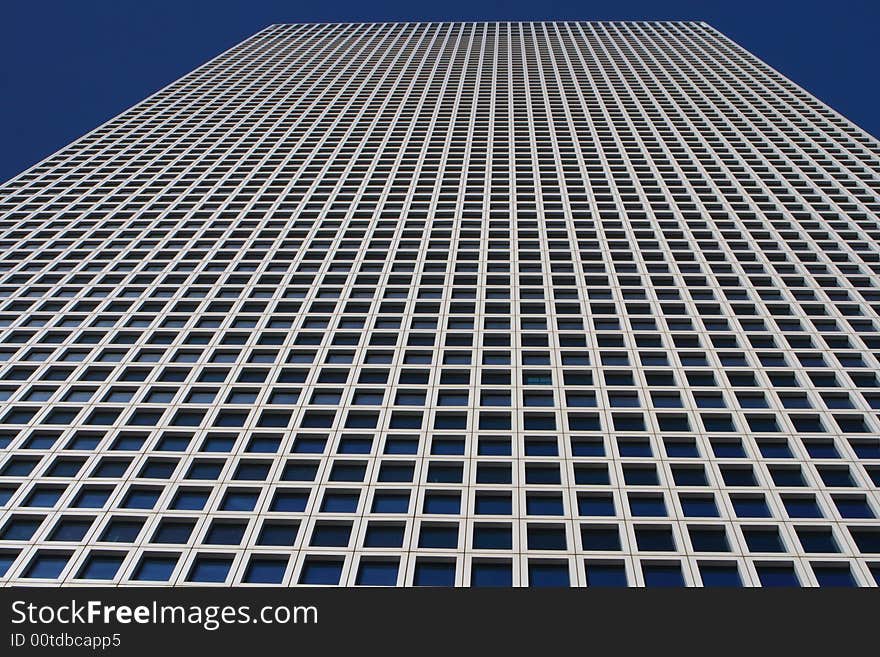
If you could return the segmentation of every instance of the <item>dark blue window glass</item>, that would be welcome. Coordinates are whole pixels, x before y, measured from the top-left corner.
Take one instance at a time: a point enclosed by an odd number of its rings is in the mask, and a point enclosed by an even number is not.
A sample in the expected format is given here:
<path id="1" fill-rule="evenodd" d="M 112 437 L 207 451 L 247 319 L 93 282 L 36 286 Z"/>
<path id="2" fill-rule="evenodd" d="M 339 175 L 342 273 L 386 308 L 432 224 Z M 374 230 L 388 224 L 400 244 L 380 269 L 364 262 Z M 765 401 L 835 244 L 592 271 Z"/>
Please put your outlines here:
<path id="1" fill-rule="evenodd" d="M 14 517 L 7 522 L 0 533 L 0 540 L 9 541 L 26 541 L 31 538 L 42 523 L 44 517 L 39 516 L 35 517 Z"/>
<path id="2" fill-rule="evenodd" d="M 411 482 L 414 474 L 414 467 L 411 465 L 401 465 L 385 462 L 380 467 L 378 479 L 382 482 L 397 482 L 395 483 Z"/>
<path id="3" fill-rule="evenodd" d="M 255 492 L 245 491 L 227 491 L 219 508 L 225 511 L 252 511 L 255 507 L 259 495 Z"/>
<path id="4" fill-rule="evenodd" d="M 831 529 L 809 528 L 797 528 L 796 532 L 804 551 L 810 553 L 832 553 L 839 552 L 839 547 L 834 537 Z"/>
<path id="5" fill-rule="evenodd" d="M 419 536 L 419 547 L 430 548 L 456 548 L 458 543 L 458 525 L 422 525 Z"/>
<path id="6" fill-rule="evenodd" d="M 38 552 L 36 556 L 32 559 L 24 573 L 25 578 L 56 579 L 60 575 L 70 558 L 70 554 L 66 553 L 61 554 L 57 553 Z"/>
<path id="7" fill-rule="evenodd" d="M 642 551 L 675 551 L 675 541 L 671 529 L 667 528 L 643 528 L 636 528 L 635 533 L 638 549 Z"/>
<path id="8" fill-rule="evenodd" d="M 545 562 L 529 563 L 529 587 L 570 587 L 570 581 L 568 564 L 564 562 L 555 563 Z"/>
<path id="9" fill-rule="evenodd" d="M 653 588 L 681 587 L 685 586 L 684 578 L 679 563 L 673 564 L 643 564 L 642 569 L 645 585 L 646 587 Z"/>
<path id="10" fill-rule="evenodd" d="M 527 537 L 528 549 L 533 550 L 567 550 L 567 544 L 565 528 L 561 526 L 545 527 L 537 527 L 529 526 L 527 530 Z"/>
<path id="11" fill-rule="evenodd" d="M 654 485 L 659 485 L 658 475 L 654 466 L 624 466 L 623 471 L 625 481 L 627 485 L 639 485 L 643 486 Z"/>
<path id="12" fill-rule="evenodd" d="M 506 524 L 494 524 L 490 525 L 478 525 L 474 527 L 473 544 L 474 549 L 511 549 L 512 545 L 512 531 L 510 525 Z"/>
<path id="13" fill-rule="evenodd" d="M 123 508 L 138 509 L 150 509 L 154 508 L 160 496 L 161 491 L 155 489 L 131 488 L 124 499 Z"/>
<path id="14" fill-rule="evenodd" d="M 94 520 L 93 518 L 69 517 L 58 521 L 49 536 L 49 540 L 54 541 L 79 541 L 83 539 L 88 532 Z"/>
<path id="15" fill-rule="evenodd" d="M 6 506 L 6 505 L 15 493 L 15 486 L 4 486 L 0 488 L 0 506 Z M 50 504 L 26 504 L 26 506 L 52 506 L 56 503 L 54 501 Z M 61 497 L 61 493 L 59 493 L 57 497 Z"/>
<path id="16" fill-rule="evenodd" d="M 144 581 L 168 581 L 172 574 L 177 563 L 178 557 L 162 555 L 153 556 L 145 555 L 141 560 L 134 574 L 133 579 Z"/>
<path id="17" fill-rule="evenodd" d="M 512 504 L 510 495 L 502 495 L 481 493 L 477 493 L 475 497 L 475 513 L 481 515 L 510 515 L 512 512 Z"/>
<path id="18" fill-rule="evenodd" d="M 49 508 L 53 507 L 58 501 L 64 492 L 65 488 L 59 488 L 35 487 L 28 496 L 24 502 L 24 506 L 32 507 Z M 0 491 L 0 505 L 4 504 L 9 499 L 3 500 L 3 491 Z M 11 497 L 11 490 L 8 495 Z"/>
<path id="19" fill-rule="evenodd" d="M 244 535 L 246 527 L 246 523 L 236 523 L 221 521 L 214 521 L 211 526 L 204 540 L 204 543 L 218 545 L 239 545 Z"/>
<path id="20" fill-rule="evenodd" d="M 257 542 L 258 545 L 292 546 L 295 542 L 299 526 L 297 523 L 285 522 L 275 522 L 265 521 L 260 532 Z"/>
<path id="21" fill-rule="evenodd" d="M 152 538 L 152 542 L 157 543 L 186 543 L 196 522 L 162 521 Z"/>
<path id="22" fill-rule="evenodd" d="M 232 563 L 232 559 L 211 557 L 197 557 L 191 569 L 188 577 L 188 581 L 196 582 L 215 583 L 221 583 L 225 581 Z"/>
<path id="23" fill-rule="evenodd" d="M 330 481 L 360 482 L 363 481 L 366 471 L 366 466 L 361 463 L 344 463 L 336 462 L 331 469 L 330 477 Z"/>
<path id="24" fill-rule="evenodd" d="M 511 454 L 511 445 L 510 440 L 485 439 L 481 438 L 478 444 L 478 455 L 495 456 L 506 456 Z"/>
<path id="25" fill-rule="evenodd" d="M 450 587 L 455 585 L 455 574 L 456 570 L 454 561 L 435 561 L 423 559 L 418 559 L 416 563 L 414 575 L 413 584 L 419 586 L 435 586 Z"/>
<path id="26" fill-rule="evenodd" d="M 144 524 L 144 520 L 123 518 L 118 518 L 110 521 L 101 535 L 100 541 L 113 542 L 123 542 L 128 543 L 136 541 Z"/>
<path id="27" fill-rule="evenodd" d="M 351 531 L 351 525 L 345 524 L 325 524 L 317 523 L 312 532 L 310 545 L 321 547 L 346 547 L 349 543 Z"/>
<path id="28" fill-rule="evenodd" d="M 560 484 L 560 475 L 558 466 L 555 465 L 551 466 L 527 465 L 525 474 L 526 476 L 526 483 L 531 484 Z"/>
<path id="29" fill-rule="evenodd" d="M 696 458 L 700 456 L 698 448 L 695 441 L 691 440 L 682 440 L 684 439 L 674 440 L 664 440 L 664 445 L 668 456 L 672 458 Z"/>
<path id="30" fill-rule="evenodd" d="M 609 551 L 617 551 L 621 550 L 621 545 L 619 532 L 617 526 L 598 527 L 586 527 L 581 530 L 582 539 L 584 550 Z"/>
<path id="31" fill-rule="evenodd" d="M 821 518 L 823 515 L 814 497 L 801 497 L 783 496 L 782 501 L 789 516 L 793 518 Z"/>
<path id="32" fill-rule="evenodd" d="M 248 566 L 244 577 L 244 581 L 250 583 L 256 583 L 277 584 L 282 583 L 288 562 L 288 558 L 261 558 L 253 557 Z"/>
<path id="33" fill-rule="evenodd" d="M 786 564 L 772 565 L 756 565 L 756 570 L 758 574 L 762 587 L 800 587 L 800 582 L 792 565 Z"/>
<path id="34" fill-rule="evenodd" d="M 702 466 L 698 467 L 688 466 L 689 467 L 672 466 L 672 472 L 675 483 L 680 486 L 708 486 L 708 481 L 705 472 Z"/>
<path id="35" fill-rule="evenodd" d="M 282 480 L 287 481 L 313 481 L 317 472 L 317 465 L 310 463 L 289 462 L 285 467 L 282 474 Z"/>
<path id="36" fill-rule="evenodd" d="M 373 498 L 372 512 L 377 513 L 407 513 L 408 511 L 410 498 L 409 493 L 389 493 L 377 492 Z"/>
<path id="37" fill-rule="evenodd" d="M 210 494 L 205 491 L 189 489 L 180 489 L 175 496 L 171 505 L 171 509 L 182 510 L 199 510 L 203 509 Z"/>
<path id="38" fill-rule="evenodd" d="M 385 454 L 401 455 L 402 454 L 414 454 L 418 452 L 419 443 L 418 440 L 398 438 L 390 438 L 386 440 L 384 451 Z"/>
<path id="39" fill-rule="evenodd" d="M 649 440 L 618 440 L 618 450 L 621 457 L 649 457 L 653 455 Z"/>
<path id="40" fill-rule="evenodd" d="M 750 496 L 746 497 L 736 496 L 732 496 L 731 499 L 737 516 L 741 518 L 749 517 L 750 518 L 762 518 L 771 517 L 770 511 L 763 497 L 754 497 Z"/>
<path id="41" fill-rule="evenodd" d="M 564 515 L 564 504 L 561 496 L 555 496 L 528 494 L 526 500 L 527 515 Z"/>
<path id="42" fill-rule="evenodd" d="M 834 502 L 841 516 L 845 518 L 864 518 L 869 519 L 877 517 L 869 506 L 866 498 L 862 497 L 834 497 Z"/>
<path id="43" fill-rule="evenodd" d="M 584 516 L 615 516 L 615 508 L 613 496 L 609 495 L 595 494 L 583 494 L 578 497 L 578 514 Z"/>
<path id="44" fill-rule="evenodd" d="M 687 496 L 683 495 L 679 497 L 685 517 L 719 517 L 719 512 L 713 496 Z"/>
<path id="45" fill-rule="evenodd" d="M 782 541 L 777 529 L 744 529 L 743 533 L 750 552 L 784 552 L 784 547 Z"/>
<path id="46" fill-rule="evenodd" d="M 856 587 L 858 586 L 848 565 L 813 565 L 812 568 L 815 576 L 820 587 Z"/>
<path id="47" fill-rule="evenodd" d="M 323 560 L 308 558 L 304 564 L 300 576 L 299 583 L 303 584 L 322 585 L 337 585 L 340 579 L 343 565 L 343 561 L 329 560 Z"/>
<path id="48" fill-rule="evenodd" d="M 375 548 L 398 548 L 403 545 L 404 535 L 404 525 L 388 525 L 384 524 L 370 523 L 367 529 L 364 540 L 364 546 Z"/>
<path id="49" fill-rule="evenodd" d="M 236 467 L 233 479 L 240 481 L 263 481 L 267 478 L 271 464 L 261 462 L 243 461 Z"/>
<path id="50" fill-rule="evenodd" d="M 689 530 L 690 539 L 694 550 L 700 552 L 725 552 L 730 550 L 730 548 L 724 528 L 697 528 L 691 527 Z"/>
<path id="51" fill-rule="evenodd" d="M 587 563 L 585 568 L 587 584 L 590 587 L 627 587 L 628 583 L 625 566 L 617 563 Z"/>
<path id="52" fill-rule="evenodd" d="M 700 564 L 699 569 L 704 587 L 743 587 L 742 581 L 736 564 L 733 563 L 729 564 Z"/>
<path id="53" fill-rule="evenodd" d="M 880 532 L 874 528 L 859 528 L 851 527 L 849 530 L 860 551 L 867 554 L 876 554 L 880 553 Z"/>
<path id="54" fill-rule="evenodd" d="M 87 488 L 82 490 L 77 496 L 74 502 L 73 506 L 77 508 L 102 508 L 110 497 L 111 491 L 104 489 Z"/>
<path id="55" fill-rule="evenodd" d="M 630 495 L 628 499 L 631 513 L 635 516 L 652 517 L 665 517 L 667 514 L 665 503 L 662 496 L 646 496 Z"/>
<path id="56" fill-rule="evenodd" d="M 510 562 L 496 562 L 476 561 L 472 564 L 471 573 L 471 585 L 475 587 L 508 587 L 512 586 L 512 570 Z"/>
<path id="57" fill-rule="evenodd" d="M 461 500 L 460 495 L 456 494 L 427 493 L 425 496 L 423 512 L 431 514 L 458 514 L 460 511 Z"/>
<path id="58" fill-rule="evenodd" d="M 86 561 L 77 575 L 77 578 L 82 579 L 112 580 L 115 576 L 124 558 L 117 555 L 98 555 L 92 554 Z"/>
<path id="59" fill-rule="evenodd" d="M 324 496 L 321 506 L 321 512 L 332 513 L 355 513 L 357 509 L 360 497 L 359 493 L 341 493 L 328 491 Z"/>
<path id="60" fill-rule="evenodd" d="M 279 512 L 302 512 L 306 509 L 310 493 L 307 491 L 287 490 L 281 489 L 276 492 L 269 510 Z"/>
<path id="61" fill-rule="evenodd" d="M 0 577 L 5 576 L 18 555 L 18 552 L 0 552 Z"/>
<path id="62" fill-rule="evenodd" d="M 607 466 L 603 465 L 590 465 L 588 466 L 576 465 L 574 469 L 575 475 L 575 483 L 578 485 L 608 485 L 610 482 Z"/>
<path id="63" fill-rule="evenodd" d="M 356 584 L 364 586 L 394 586 L 397 581 L 399 566 L 399 561 L 384 561 L 362 560 L 358 569 Z"/>
<path id="64" fill-rule="evenodd" d="M 600 439 L 571 439 L 572 454 L 577 457 L 598 456 L 605 456 L 604 442 Z"/>

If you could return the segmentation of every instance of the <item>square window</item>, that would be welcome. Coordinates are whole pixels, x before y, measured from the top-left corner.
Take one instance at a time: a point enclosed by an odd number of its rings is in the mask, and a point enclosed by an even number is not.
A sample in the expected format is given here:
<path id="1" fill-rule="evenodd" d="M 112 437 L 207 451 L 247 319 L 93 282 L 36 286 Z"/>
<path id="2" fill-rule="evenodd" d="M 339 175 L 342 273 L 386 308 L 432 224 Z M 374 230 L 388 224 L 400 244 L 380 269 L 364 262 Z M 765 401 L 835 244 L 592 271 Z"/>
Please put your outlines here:
<path id="1" fill-rule="evenodd" d="M 567 550 L 567 545 L 566 533 L 564 526 L 534 526 L 530 525 L 527 530 L 527 542 L 529 550 Z"/>
<path id="2" fill-rule="evenodd" d="M 100 538 L 101 541 L 110 542 L 132 543 L 136 541 L 145 522 L 144 520 L 140 519 L 124 517 L 119 517 L 111 520 L 107 525 Z"/>
<path id="3" fill-rule="evenodd" d="M 135 570 L 132 579 L 139 581 L 159 581 L 166 582 L 170 579 L 177 564 L 179 555 L 173 555 L 164 553 L 155 555 L 144 555 Z"/>
<path id="4" fill-rule="evenodd" d="M 360 586 L 394 586 L 397 582 L 399 566 L 399 561 L 381 560 L 365 560 L 360 562 L 356 579 L 356 584 Z"/>
<path id="5" fill-rule="evenodd" d="M 708 587 L 742 587 L 743 585 L 736 563 L 700 563 L 699 568 L 703 586 Z"/>
<path id="6" fill-rule="evenodd" d="M 777 528 L 753 528 L 751 529 L 743 529 L 743 533 L 750 552 L 785 552 L 783 541 Z"/>
<path id="7" fill-rule="evenodd" d="M 432 560 L 421 558 L 417 558 L 416 563 L 413 580 L 413 584 L 417 586 L 435 586 L 450 587 L 455 585 L 455 580 L 456 566 L 454 561 L 436 560 Z"/>
<path id="8" fill-rule="evenodd" d="M 203 509 L 209 496 L 208 492 L 200 490 L 182 488 L 177 491 L 170 508 L 177 510 L 199 510 Z"/>
<path id="9" fill-rule="evenodd" d="M 62 553 L 43 551 L 39 551 L 30 561 L 24 572 L 23 577 L 31 579 L 57 579 L 61 574 L 70 558 L 70 553 Z"/>
<path id="10" fill-rule="evenodd" d="M 625 567 L 622 563 L 610 562 L 588 562 L 585 564 L 586 578 L 588 587 L 628 587 L 628 580 Z"/>
<path id="11" fill-rule="evenodd" d="M 675 551 L 675 542 L 671 528 L 665 527 L 637 527 L 635 530 L 636 542 L 640 551 Z"/>
<path id="12" fill-rule="evenodd" d="M 796 528 L 796 533 L 804 551 L 810 553 L 836 553 L 840 551 L 837 542 L 834 537 L 833 532 L 830 528 Z"/>
<path id="13" fill-rule="evenodd" d="M 731 501 L 734 507 L 737 517 L 744 518 L 767 518 L 772 517 L 769 509 L 763 496 L 731 496 Z"/>
<path id="14" fill-rule="evenodd" d="M 418 546 L 421 548 L 454 549 L 458 546 L 458 524 L 453 524 L 433 525 L 423 524 L 420 529 Z"/>
<path id="15" fill-rule="evenodd" d="M 619 531 L 616 525 L 608 525 L 604 526 L 595 526 L 591 527 L 587 526 L 581 528 L 581 535 L 584 550 L 591 551 L 621 551 L 621 545 Z"/>
<path id="16" fill-rule="evenodd" d="M 410 496 L 408 492 L 398 493 L 400 492 L 387 492 L 377 491 L 374 497 L 371 509 L 373 513 L 407 513 L 409 506 Z"/>
<path id="17" fill-rule="evenodd" d="M 288 562 L 287 557 L 263 557 L 253 556 L 246 569 L 243 581 L 249 583 L 278 584 L 282 583 L 284 578 Z"/>
<path id="18" fill-rule="evenodd" d="M 377 548 L 398 548 L 403 545 L 404 535 L 404 525 L 390 525 L 371 522 L 368 526 L 364 540 L 364 547 Z"/>
<path id="19" fill-rule="evenodd" d="M 685 587 L 685 583 L 680 564 L 676 562 L 674 563 L 658 563 L 642 564 L 642 570 L 645 586 L 649 588 Z"/>
<path id="20" fill-rule="evenodd" d="M 269 520 L 264 521 L 257 540 L 257 545 L 283 546 L 294 546 L 299 528 L 299 524 L 295 522 L 269 521 Z"/>
<path id="21" fill-rule="evenodd" d="M 94 517 L 68 516 L 61 518 L 56 524 L 49 535 L 48 540 L 53 541 L 63 541 L 74 542 L 83 540 L 94 522 Z"/>
<path id="22" fill-rule="evenodd" d="M 343 562 L 340 560 L 327 560 L 311 557 L 307 557 L 303 565 L 299 580 L 299 584 L 324 585 L 338 585 L 341 577 Z"/>
<path id="23" fill-rule="evenodd" d="M 244 535 L 246 527 L 246 523 L 219 521 L 215 520 L 211 525 L 203 541 L 205 544 L 224 545 L 239 545 Z"/>
<path id="24" fill-rule="evenodd" d="M 667 514 L 666 506 L 662 495 L 657 496 L 649 495 L 632 495 L 631 493 L 628 497 L 630 511 L 633 516 L 650 517 L 665 517 Z"/>
<path id="25" fill-rule="evenodd" d="M 726 532 L 723 527 L 689 527 L 688 531 L 694 551 L 701 552 L 726 552 L 730 551 L 730 546 L 727 537 Z"/>
<path id="26" fill-rule="evenodd" d="M 849 566 L 845 564 L 813 564 L 812 569 L 815 576 L 820 587 L 857 587 L 857 584 Z"/>
<path id="27" fill-rule="evenodd" d="M 568 563 L 564 561 L 556 562 L 536 562 L 530 561 L 528 566 L 529 582 L 529 587 L 570 587 L 570 582 Z"/>
<path id="28" fill-rule="evenodd" d="M 77 579 L 113 580 L 123 561 L 123 557 L 118 555 L 100 553 L 93 551 L 89 556 L 77 574 Z"/>
<path id="29" fill-rule="evenodd" d="M 800 587 L 800 582 L 795 572 L 794 567 L 790 564 L 756 564 L 756 568 L 762 587 Z"/>
<path id="30" fill-rule="evenodd" d="M 476 587 L 509 587 L 513 584 L 511 563 L 508 561 L 492 561 L 476 560 L 472 563 L 471 572 L 471 586 Z"/>

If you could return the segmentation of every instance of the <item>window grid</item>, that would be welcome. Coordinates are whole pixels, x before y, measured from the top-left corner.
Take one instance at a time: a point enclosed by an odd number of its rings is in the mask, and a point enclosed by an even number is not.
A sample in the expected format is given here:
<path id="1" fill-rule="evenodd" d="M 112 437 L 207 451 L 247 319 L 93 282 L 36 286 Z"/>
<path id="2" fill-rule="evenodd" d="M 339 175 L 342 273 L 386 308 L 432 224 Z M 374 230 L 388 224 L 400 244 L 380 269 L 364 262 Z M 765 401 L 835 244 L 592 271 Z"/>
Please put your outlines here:
<path id="1" fill-rule="evenodd" d="M 0 192 L 0 584 L 580 586 L 876 586 L 880 565 L 880 380 L 878 374 L 880 143 L 704 23 L 662 22 L 300 24 L 270 26 L 1 186 Z"/>

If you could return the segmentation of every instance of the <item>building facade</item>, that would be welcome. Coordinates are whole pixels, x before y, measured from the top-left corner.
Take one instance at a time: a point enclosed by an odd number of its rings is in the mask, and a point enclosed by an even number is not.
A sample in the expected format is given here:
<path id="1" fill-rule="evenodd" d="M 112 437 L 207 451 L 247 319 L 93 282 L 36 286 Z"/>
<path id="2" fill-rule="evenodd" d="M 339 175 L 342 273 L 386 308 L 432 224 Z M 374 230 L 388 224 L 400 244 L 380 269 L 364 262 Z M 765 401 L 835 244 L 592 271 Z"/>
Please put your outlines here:
<path id="1" fill-rule="evenodd" d="M 880 143 L 706 24 L 653 22 L 468 23 L 271 25 L 0 187 L 0 582 L 10 584 L 581 586 L 877 586 L 880 575 L 880 221 Z"/>

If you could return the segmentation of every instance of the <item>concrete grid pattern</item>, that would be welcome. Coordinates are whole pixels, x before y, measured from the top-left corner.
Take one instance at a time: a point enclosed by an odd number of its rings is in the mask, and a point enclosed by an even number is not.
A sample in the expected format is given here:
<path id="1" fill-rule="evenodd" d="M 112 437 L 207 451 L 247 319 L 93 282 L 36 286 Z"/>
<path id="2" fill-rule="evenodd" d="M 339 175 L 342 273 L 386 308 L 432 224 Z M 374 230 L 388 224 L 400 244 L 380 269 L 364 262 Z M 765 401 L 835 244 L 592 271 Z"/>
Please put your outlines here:
<path id="1" fill-rule="evenodd" d="M 0 583 L 20 585 L 227 585 L 877 586 L 880 575 L 880 316 L 880 143 L 706 24 L 659 22 L 304 24 L 270 26 L 0 187 Z"/>

